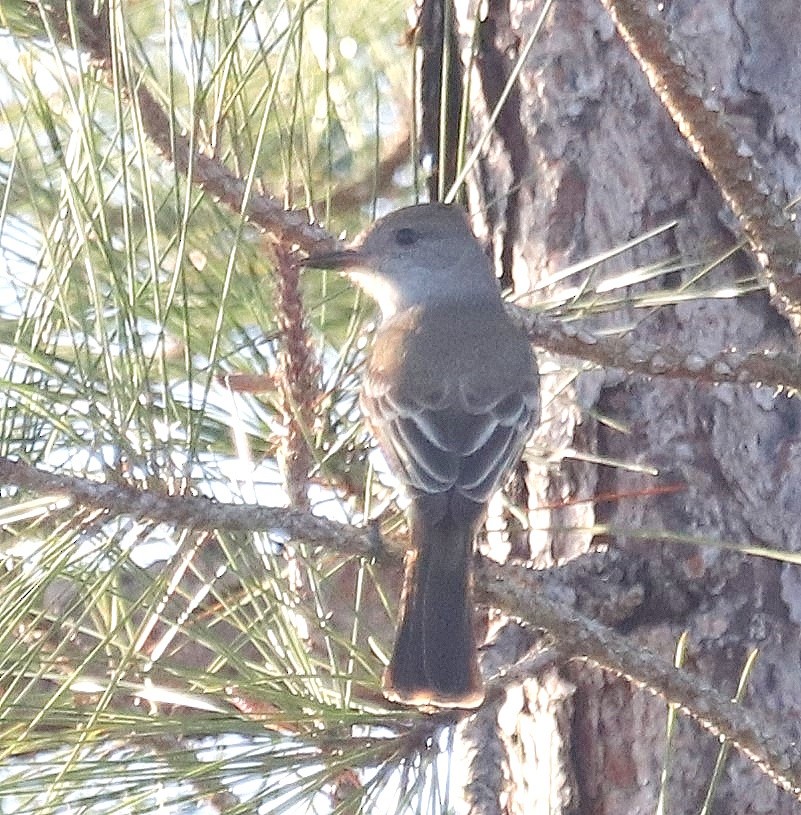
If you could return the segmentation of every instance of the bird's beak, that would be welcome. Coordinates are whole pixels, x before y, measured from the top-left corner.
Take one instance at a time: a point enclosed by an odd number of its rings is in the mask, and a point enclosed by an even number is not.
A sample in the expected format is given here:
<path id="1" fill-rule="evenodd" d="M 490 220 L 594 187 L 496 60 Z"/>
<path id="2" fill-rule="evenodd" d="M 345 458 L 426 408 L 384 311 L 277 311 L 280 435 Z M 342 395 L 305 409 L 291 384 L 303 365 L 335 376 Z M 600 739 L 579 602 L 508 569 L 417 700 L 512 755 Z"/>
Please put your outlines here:
<path id="1" fill-rule="evenodd" d="M 346 249 L 325 253 L 312 255 L 300 262 L 302 266 L 314 268 L 335 270 L 346 272 L 352 269 L 365 265 L 365 257 L 361 251 L 354 249 Z"/>

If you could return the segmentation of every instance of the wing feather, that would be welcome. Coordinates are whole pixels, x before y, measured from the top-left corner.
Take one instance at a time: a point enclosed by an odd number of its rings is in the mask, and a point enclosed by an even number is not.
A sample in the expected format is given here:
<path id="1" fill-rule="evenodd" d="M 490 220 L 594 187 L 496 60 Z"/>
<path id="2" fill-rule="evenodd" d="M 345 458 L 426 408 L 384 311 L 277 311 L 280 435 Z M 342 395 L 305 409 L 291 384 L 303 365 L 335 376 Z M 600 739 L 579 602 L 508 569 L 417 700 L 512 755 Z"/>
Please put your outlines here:
<path id="1" fill-rule="evenodd" d="M 514 463 L 538 417 L 538 382 L 532 376 L 529 381 L 512 383 L 505 392 L 482 396 L 480 388 L 459 387 L 447 392 L 443 389 L 424 401 L 418 397 L 411 399 L 374 380 L 367 382 L 362 395 L 362 407 L 393 471 L 406 487 L 422 492 L 437 493 L 455 489 L 472 500 L 483 502 L 499 487 L 510 466 Z"/>

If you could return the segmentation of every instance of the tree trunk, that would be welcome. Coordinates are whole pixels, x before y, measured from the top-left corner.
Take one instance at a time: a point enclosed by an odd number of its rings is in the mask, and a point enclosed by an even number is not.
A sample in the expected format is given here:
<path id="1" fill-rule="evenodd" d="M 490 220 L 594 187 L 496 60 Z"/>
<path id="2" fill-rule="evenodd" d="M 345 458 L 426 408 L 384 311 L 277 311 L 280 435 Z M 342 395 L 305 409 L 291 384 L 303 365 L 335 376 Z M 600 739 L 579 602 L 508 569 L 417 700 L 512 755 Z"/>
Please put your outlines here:
<path id="1" fill-rule="evenodd" d="M 535 466 L 532 480 L 532 526 L 553 531 L 532 535 L 532 559 L 547 566 L 595 548 L 610 547 L 646 560 L 645 596 L 636 614 L 624 622 L 626 635 L 670 660 L 681 632 L 689 632 L 685 666 L 732 697 L 750 650 L 760 650 L 743 703 L 782 719 L 790 735 L 797 732 L 801 703 L 800 578 L 797 566 L 721 549 L 716 542 L 798 551 L 801 546 L 801 467 L 798 398 L 757 384 L 723 385 L 626 375 L 612 368 L 583 375 L 565 390 L 572 360 L 560 360 L 560 373 L 543 376 L 545 413 L 536 444 L 550 457 L 567 447 L 618 464 L 595 466 L 571 456 L 554 465 Z M 633 329 L 660 347 L 710 355 L 725 348 L 794 350 L 797 342 L 762 290 L 733 298 L 693 299 L 656 309 L 635 308 L 635 301 L 647 291 L 676 290 L 699 274 L 694 262 L 716 256 L 742 237 L 716 186 L 684 141 L 603 7 L 592 0 L 555 4 L 519 78 L 520 99 L 512 98 L 497 125 L 482 173 L 481 200 L 505 202 L 487 210 L 488 229 L 508 274 L 513 258 L 518 290 L 671 220 L 678 226 L 599 268 L 604 277 L 676 255 L 686 266 L 626 290 L 626 302 L 611 316 L 595 316 L 592 325 Z M 504 812 L 653 813 L 666 760 L 666 702 L 593 666 L 572 663 L 531 682 L 506 705 L 515 705 L 512 775 Z M 737 143 L 757 157 L 764 182 L 784 203 L 800 189 L 801 21 L 796 0 L 755 1 L 677 0 L 649 8 L 669 25 L 671 38 L 709 107 L 720 110 Z M 670 746 L 664 792 L 666 813 L 699 812 L 709 785 L 720 743 L 682 715 Z M 478 68 L 488 109 L 497 95 L 499 65 L 508 71 L 536 23 L 541 3 L 491 1 L 481 34 Z M 801 805 L 733 751 L 715 797 L 714 812 L 799 813 Z M 743 250 L 705 274 L 699 286 L 711 291 L 754 276 L 755 260 Z M 659 540 L 660 529 L 710 541 L 712 546 L 690 546 Z M 580 282 L 578 275 L 529 298 L 532 304 Z M 594 523 L 609 526 L 604 537 L 585 532 Z M 523 783 L 536 764 L 537 789 Z M 552 727 L 531 727 L 549 717 Z"/>

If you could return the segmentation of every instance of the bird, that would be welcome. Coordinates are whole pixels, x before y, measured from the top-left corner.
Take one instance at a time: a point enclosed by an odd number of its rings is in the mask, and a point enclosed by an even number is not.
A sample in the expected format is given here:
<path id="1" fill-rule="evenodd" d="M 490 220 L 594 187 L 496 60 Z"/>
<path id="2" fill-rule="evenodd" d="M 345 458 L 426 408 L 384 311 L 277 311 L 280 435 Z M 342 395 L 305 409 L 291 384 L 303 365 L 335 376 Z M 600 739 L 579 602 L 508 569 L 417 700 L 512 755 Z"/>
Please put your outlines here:
<path id="1" fill-rule="evenodd" d="M 522 455 L 527 440 L 540 418 L 539 372 L 528 338 L 508 314 L 490 261 L 470 229 L 465 211 L 459 206 L 435 202 L 404 207 L 379 218 L 350 248 L 310 256 L 303 265 L 341 271 L 379 305 L 381 317 L 362 379 L 360 403 L 368 427 L 408 500 L 407 518 L 411 533 L 394 648 L 382 681 L 384 696 L 391 701 L 424 709 L 477 708 L 484 699 L 474 625 L 472 569 L 476 537 L 486 517 L 488 503 Z"/>

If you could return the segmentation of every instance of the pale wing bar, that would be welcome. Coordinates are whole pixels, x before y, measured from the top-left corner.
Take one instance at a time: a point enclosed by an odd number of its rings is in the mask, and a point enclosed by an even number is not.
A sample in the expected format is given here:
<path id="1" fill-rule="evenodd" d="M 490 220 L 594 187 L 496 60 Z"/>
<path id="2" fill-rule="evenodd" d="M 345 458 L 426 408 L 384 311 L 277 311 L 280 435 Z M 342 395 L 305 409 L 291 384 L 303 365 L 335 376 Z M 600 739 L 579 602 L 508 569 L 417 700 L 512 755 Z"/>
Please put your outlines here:
<path id="1" fill-rule="evenodd" d="M 458 393 L 449 395 L 455 404 L 448 404 L 449 399 L 439 400 L 436 409 L 416 402 L 404 404 L 384 389 L 376 388 L 362 396 L 375 431 L 385 449 L 390 449 L 408 486 L 424 493 L 437 493 L 455 489 L 466 497 L 484 503 L 498 487 L 510 462 L 514 461 L 524 445 L 538 414 L 538 387 L 533 379 L 526 389 L 507 394 L 489 404 L 480 402 L 474 394 Z"/>

